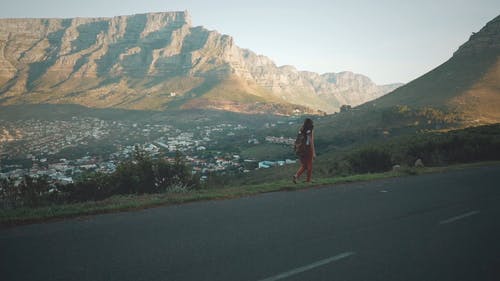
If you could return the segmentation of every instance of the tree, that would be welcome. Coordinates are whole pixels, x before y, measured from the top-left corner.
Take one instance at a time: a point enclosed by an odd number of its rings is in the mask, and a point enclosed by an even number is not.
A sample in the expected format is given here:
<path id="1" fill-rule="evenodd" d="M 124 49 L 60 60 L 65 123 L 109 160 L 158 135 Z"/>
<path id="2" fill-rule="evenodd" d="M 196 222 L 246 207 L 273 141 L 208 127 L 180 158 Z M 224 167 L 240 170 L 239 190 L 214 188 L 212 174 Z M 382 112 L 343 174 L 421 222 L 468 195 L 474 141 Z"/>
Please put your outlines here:
<path id="1" fill-rule="evenodd" d="M 3 208 L 6 209 L 12 209 L 16 207 L 18 203 L 18 198 L 19 194 L 18 190 L 14 184 L 15 183 L 11 180 L 2 178 L 1 180 L 0 178 L 0 196 L 1 200 L 3 203 Z"/>
<path id="2" fill-rule="evenodd" d="M 340 107 L 340 111 L 341 113 L 343 112 L 347 112 L 351 110 L 352 109 L 351 105 L 343 105 Z"/>
<path id="3" fill-rule="evenodd" d="M 42 196 L 48 192 L 49 188 L 48 177 L 42 177 L 34 179 L 26 175 L 18 186 L 20 198 L 24 206 L 33 207 L 39 207 L 42 203 Z"/>

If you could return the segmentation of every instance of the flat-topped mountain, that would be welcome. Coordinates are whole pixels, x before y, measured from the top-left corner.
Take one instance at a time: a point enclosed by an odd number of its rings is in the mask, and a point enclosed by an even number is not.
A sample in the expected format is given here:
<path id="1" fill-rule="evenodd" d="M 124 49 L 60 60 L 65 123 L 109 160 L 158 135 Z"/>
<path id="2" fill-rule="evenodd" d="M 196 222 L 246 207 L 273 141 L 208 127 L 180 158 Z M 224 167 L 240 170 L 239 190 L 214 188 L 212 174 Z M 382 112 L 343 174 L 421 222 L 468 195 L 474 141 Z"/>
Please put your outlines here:
<path id="1" fill-rule="evenodd" d="M 319 111 L 335 112 L 344 104 L 355 106 L 383 95 L 401 84 L 378 86 L 365 76 L 348 72 L 321 74 L 299 71 L 291 66 L 277 66 L 268 58 L 236 46 L 232 37 L 200 27 L 193 27 L 188 12 L 166 12 L 104 18 L 45 19 L 0 19 L 0 105 L 32 103 L 78 104 L 90 107 L 164 110 L 171 108 L 194 108 L 217 109 L 249 113 L 270 112 L 286 114 L 298 110 L 311 113 Z"/>

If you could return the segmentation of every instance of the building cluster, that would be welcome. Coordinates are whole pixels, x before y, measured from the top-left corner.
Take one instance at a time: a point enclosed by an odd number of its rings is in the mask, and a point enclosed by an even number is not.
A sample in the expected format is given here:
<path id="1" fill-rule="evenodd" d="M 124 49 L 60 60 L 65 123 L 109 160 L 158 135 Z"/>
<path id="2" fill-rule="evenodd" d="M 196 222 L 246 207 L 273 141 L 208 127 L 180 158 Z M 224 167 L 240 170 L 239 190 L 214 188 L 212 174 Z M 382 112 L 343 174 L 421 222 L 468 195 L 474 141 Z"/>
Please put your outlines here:
<path id="1" fill-rule="evenodd" d="M 55 120 L 48 121 L 42 120 L 23 120 L 11 122 L 3 121 L 0 124 L 0 150 L 2 154 L 9 154 L 8 157 L 19 157 L 31 155 L 53 155 L 65 148 L 73 146 L 88 145 L 90 140 L 99 140 L 109 135 L 112 127 L 120 125 L 112 122 L 108 122 L 95 118 L 74 118 L 65 121 Z"/>
<path id="2" fill-rule="evenodd" d="M 293 145 L 295 141 L 293 138 L 286 138 L 282 136 L 278 137 L 274 136 L 266 136 L 265 139 L 265 141 L 270 143 L 277 144 Z"/>
<path id="3" fill-rule="evenodd" d="M 127 121 L 119 121 L 101 120 L 97 118 L 82 118 L 75 117 L 66 121 L 52 121 L 30 120 L 0 123 L 0 178 L 8 178 L 20 182 L 25 175 L 34 178 L 44 177 L 55 183 L 65 184 L 71 183 L 87 172 L 114 173 L 121 162 L 132 158 L 137 146 L 154 158 L 162 158 L 172 162 L 176 153 L 180 152 L 185 160 L 192 168 L 194 173 L 199 175 L 202 179 L 211 173 L 239 172 L 246 173 L 257 168 L 266 168 L 294 163 L 292 160 L 258 162 L 253 159 L 243 159 L 236 152 L 215 150 L 212 145 L 222 139 L 229 140 L 248 128 L 240 124 L 225 123 L 208 126 L 199 126 L 182 130 L 171 125 L 160 124 L 135 123 Z M 269 136 L 264 139 L 272 143 L 289 143 L 290 139 Z M 111 147 L 110 151 L 104 150 L 96 154 L 86 150 L 95 145 Z M 255 145 L 260 143 L 257 137 L 251 136 L 247 145 Z M 73 149 L 76 153 L 60 154 L 69 149 Z M 26 160 L 19 163 L 19 159 Z"/>
<path id="4" fill-rule="evenodd" d="M 96 157 L 85 156 L 74 160 L 60 159 L 57 162 L 49 163 L 47 159 L 43 158 L 33 161 L 31 168 L 26 168 L 20 165 L 5 165 L 3 168 L 7 170 L 0 174 L 0 178 L 13 179 L 17 185 L 26 176 L 28 176 L 35 179 L 45 177 L 50 183 L 66 184 L 73 183 L 74 179 L 88 172 L 113 173 L 116 169 L 116 162 L 112 160 L 103 161 Z"/>

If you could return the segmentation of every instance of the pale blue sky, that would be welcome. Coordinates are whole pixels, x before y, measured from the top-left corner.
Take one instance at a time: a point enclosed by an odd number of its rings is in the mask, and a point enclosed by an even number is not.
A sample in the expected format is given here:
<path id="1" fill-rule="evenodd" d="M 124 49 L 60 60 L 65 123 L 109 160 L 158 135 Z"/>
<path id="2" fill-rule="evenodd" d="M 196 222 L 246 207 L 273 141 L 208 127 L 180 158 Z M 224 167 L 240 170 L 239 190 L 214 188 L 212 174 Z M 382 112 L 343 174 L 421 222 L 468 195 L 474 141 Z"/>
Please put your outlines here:
<path id="1" fill-rule="evenodd" d="M 1 4 L 0 18 L 49 17 L 88 17 L 125 15 L 149 12 L 188 10 L 192 17 L 193 25 L 200 25 L 233 36 L 237 45 L 270 57 L 278 65 L 295 65 L 298 69 L 322 73 L 329 72 L 351 71 L 367 75 L 377 83 L 408 82 L 429 71 L 450 58 L 456 49 L 489 21 L 500 14 L 500 0 L 421 0 L 417 1 L 397 0 L 358 1 L 354 0 L 290 0 L 286 1 L 268 0 L 225 1 L 221 0 L 88 0 L 84 1 L 68 0 L 9 0 Z"/>

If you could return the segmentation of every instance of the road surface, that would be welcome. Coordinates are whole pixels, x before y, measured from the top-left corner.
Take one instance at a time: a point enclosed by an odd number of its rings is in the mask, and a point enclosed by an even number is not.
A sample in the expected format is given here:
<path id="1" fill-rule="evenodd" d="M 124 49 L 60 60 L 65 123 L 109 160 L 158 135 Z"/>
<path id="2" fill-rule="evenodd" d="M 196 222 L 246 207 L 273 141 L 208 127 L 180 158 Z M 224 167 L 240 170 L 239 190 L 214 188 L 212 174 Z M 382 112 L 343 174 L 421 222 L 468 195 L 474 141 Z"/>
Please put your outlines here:
<path id="1" fill-rule="evenodd" d="M 0 230 L 0 279 L 4 281 L 15 280 L 134 280 L 244 280 L 255 281 L 288 280 L 399 280 L 437 280 L 441 281 L 480 280 L 500 280 L 500 165 L 451 172 L 350 184 L 292 192 L 271 193 L 233 200 L 202 202 L 150 209 L 136 212 L 101 215 L 94 217 L 10 228 Z"/>

